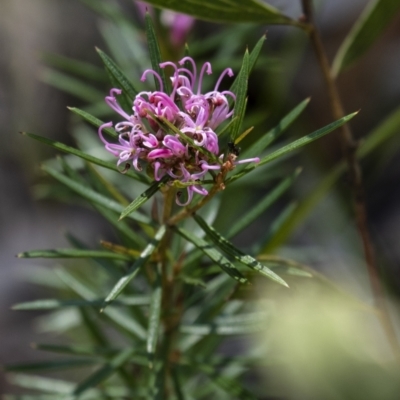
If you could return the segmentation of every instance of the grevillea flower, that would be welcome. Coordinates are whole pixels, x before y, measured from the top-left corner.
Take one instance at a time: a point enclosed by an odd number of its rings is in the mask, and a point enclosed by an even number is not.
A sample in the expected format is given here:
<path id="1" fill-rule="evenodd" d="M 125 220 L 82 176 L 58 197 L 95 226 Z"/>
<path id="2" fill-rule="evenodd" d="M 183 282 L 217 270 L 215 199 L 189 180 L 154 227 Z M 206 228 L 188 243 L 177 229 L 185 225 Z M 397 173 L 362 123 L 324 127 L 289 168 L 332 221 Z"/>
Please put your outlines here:
<path id="1" fill-rule="evenodd" d="M 216 128 L 234 114 L 229 104 L 228 97 L 235 100 L 235 95 L 229 91 L 219 91 L 219 85 L 225 76 L 234 76 L 232 71 L 229 67 L 221 74 L 213 90 L 207 93 L 202 94 L 202 82 L 205 73 L 212 74 L 212 68 L 209 62 L 204 63 L 198 75 L 194 59 L 185 56 L 177 65 L 171 62 L 160 63 L 161 68 L 173 67 L 173 74 L 171 78 L 172 88 L 170 95 L 166 92 L 159 74 L 153 70 L 145 70 L 140 80 L 145 81 L 148 75 L 153 75 L 158 81 L 160 90 L 139 92 L 133 101 L 131 115 L 118 104 L 117 96 L 122 92 L 118 89 L 111 89 L 110 95 L 105 98 L 107 104 L 125 120 L 114 125 L 118 135 L 118 143 L 110 143 L 103 137 L 103 129 L 114 126 L 111 121 L 99 127 L 99 135 L 107 151 L 118 158 L 117 165 L 131 163 L 137 171 L 141 171 L 145 163 L 157 182 L 167 174 L 176 185 L 187 190 L 186 200 L 181 201 L 181 192 L 177 193 L 176 203 L 182 206 L 188 205 L 192 200 L 194 193 L 205 196 L 209 193 L 203 186 L 202 180 L 209 171 L 220 171 L 228 157 L 232 165 L 250 162 L 259 162 L 258 158 L 236 161 L 237 152 L 230 151 L 227 156 L 220 152 Z"/>

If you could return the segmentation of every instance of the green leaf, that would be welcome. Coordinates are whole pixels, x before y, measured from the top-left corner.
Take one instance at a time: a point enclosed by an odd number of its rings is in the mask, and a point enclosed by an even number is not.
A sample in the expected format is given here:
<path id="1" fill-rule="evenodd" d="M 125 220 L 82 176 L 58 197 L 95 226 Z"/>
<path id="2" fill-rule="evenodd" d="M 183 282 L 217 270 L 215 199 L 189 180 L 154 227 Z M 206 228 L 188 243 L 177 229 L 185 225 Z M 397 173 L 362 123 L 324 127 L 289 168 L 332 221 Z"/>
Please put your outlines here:
<path id="1" fill-rule="evenodd" d="M 122 328 L 124 331 L 128 332 L 138 338 L 142 339 L 146 338 L 146 332 L 142 326 L 135 320 L 129 315 L 115 308 L 111 308 L 104 310 L 104 314 L 112 321 L 118 326 Z M 64 283 L 80 296 L 86 300 L 93 300 L 99 297 L 88 287 L 78 280 L 69 272 L 62 268 L 58 268 L 56 271 L 57 274 Z"/>
<path id="2" fill-rule="evenodd" d="M 113 211 L 120 213 L 125 209 L 120 204 L 77 182 L 76 182 L 55 170 L 43 164 L 42 169 L 54 178 L 65 185 L 70 189 L 78 194 L 90 202 L 103 206 Z M 152 220 L 144 215 L 143 215 L 136 212 L 129 214 L 129 218 L 141 223 L 148 225 L 152 225 Z"/>
<path id="3" fill-rule="evenodd" d="M 263 35 L 259 40 L 251 52 L 249 57 L 248 76 L 251 73 L 257 61 L 263 45 L 265 40 L 266 40 L 266 35 Z M 230 91 L 237 93 L 239 84 L 239 74 L 235 79 L 230 88 Z M 243 66 L 243 61 L 242 64 Z"/>
<path id="4" fill-rule="evenodd" d="M 287 283 L 275 273 L 252 257 L 252 256 L 244 254 L 231 243 L 221 235 L 212 227 L 207 224 L 199 215 L 195 214 L 193 217 L 195 220 L 207 235 L 214 243 L 214 244 L 233 257 L 238 261 L 244 265 L 253 269 L 259 272 L 267 277 L 272 280 L 284 286 L 288 287 Z"/>
<path id="5" fill-rule="evenodd" d="M 7 379 L 11 384 L 27 389 L 40 391 L 48 394 L 30 395 L 15 395 L 5 396 L 3 400 L 73 400 L 69 394 L 76 386 L 76 384 L 72 382 L 35 375 L 19 374 L 8 374 Z M 81 399 L 90 400 L 111 399 L 132 398 L 133 394 L 128 390 L 120 385 L 118 386 L 108 386 L 102 391 L 96 389 L 92 389 L 84 395 Z"/>
<path id="6" fill-rule="evenodd" d="M 104 124 L 104 122 L 84 111 L 74 107 L 67 107 L 69 110 L 78 115 L 91 124 L 97 128 Z M 116 131 L 112 128 L 107 128 L 102 130 L 109 135 L 114 138 L 118 138 L 118 135 Z"/>
<path id="7" fill-rule="evenodd" d="M 294 121 L 300 116 L 310 101 L 310 98 L 306 98 L 292 110 L 273 128 L 270 131 L 263 135 L 257 140 L 247 149 L 241 154 L 241 158 L 247 158 L 252 157 L 259 156 L 264 149 L 265 149 L 276 139 L 289 128 Z"/>
<path id="8" fill-rule="evenodd" d="M 397 0 L 371 0 L 368 4 L 339 49 L 335 57 L 332 68 L 333 74 L 336 76 L 341 72 L 352 64 L 367 51 L 396 15 L 400 9 L 400 2 Z"/>
<path id="9" fill-rule="evenodd" d="M 139 208 L 143 204 L 148 201 L 151 197 L 163 187 L 167 181 L 171 179 L 168 175 L 165 175 L 160 181 L 156 181 L 151 184 L 149 188 L 139 196 L 131 203 L 124 209 L 119 218 L 121 220 Z"/>
<path id="10" fill-rule="evenodd" d="M 304 25 L 283 15 L 276 9 L 271 6 L 256 0 L 233 0 L 229 1 L 223 0 L 148 0 L 147 2 L 157 7 L 164 8 L 168 8 L 180 13 L 192 15 L 197 18 L 217 22 L 248 22 L 268 24 L 284 24 L 300 26 Z"/>
<path id="11" fill-rule="evenodd" d="M 103 97 L 103 93 L 93 87 L 86 84 L 82 81 L 59 72 L 54 71 L 50 69 L 45 68 L 41 74 L 41 79 L 46 83 L 87 102 L 91 103 L 97 101 Z"/>
<path id="12" fill-rule="evenodd" d="M 235 93 L 236 97 L 233 118 L 235 119 L 232 125 L 231 130 L 231 141 L 234 142 L 241 128 L 246 108 L 247 98 L 247 94 L 249 71 L 249 54 L 247 48 L 243 60 L 242 66 L 237 78 L 237 87 Z"/>
<path id="13" fill-rule="evenodd" d="M 110 57 L 98 48 L 95 49 L 101 58 L 105 66 L 109 72 L 115 79 L 119 84 L 125 95 L 127 96 L 132 103 L 138 93 L 138 92 L 129 80 L 125 75 Z"/>
<path id="14" fill-rule="evenodd" d="M 242 283 L 247 283 L 247 279 L 239 272 L 233 263 L 232 263 L 217 250 L 214 246 L 186 230 L 175 226 L 172 228 L 183 237 L 194 245 L 205 254 L 221 268 L 225 272 L 234 279 Z"/>
<path id="15" fill-rule="evenodd" d="M 76 356 L 82 356 L 105 357 L 112 356 L 122 350 L 119 349 L 101 346 L 85 345 L 63 345 L 41 344 L 37 344 L 35 343 L 31 345 L 33 349 L 38 350 L 55 353 L 66 354 Z"/>
<path id="16" fill-rule="evenodd" d="M 160 49 L 155 31 L 153 22 L 152 18 L 148 12 L 146 12 L 145 19 L 145 26 L 147 41 L 148 49 L 150 57 L 152 68 L 161 78 L 163 90 L 161 90 L 159 80 L 154 76 L 155 85 L 157 90 L 160 91 L 160 90 L 169 93 L 170 92 L 168 82 L 165 75 L 165 70 L 159 66 L 162 61 Z"/>
<path id="17" fill-rule="evenodd" d="M 125 263 L 118 263 L 110 262 L 104 259 L 95 258 L 90 260 L 94 264 L 104 269 L 111 279 L 118 279 L 121 275 L 121 270 L 125 269 Z M 65 232 L 65 236 L 71 245 L 72 244 L 75 249 L 86 250 L 90 250 L 90 248 L 77 238 L 69 232 Z"/>
<path id="18" fill-rule="evenodd" d="M 130 348 L 132 349 L 126 349 L 122 351 L 108 362 L 101 368 L 97 371 L 92 374 L 86 379 L 79 384 L 72 393 L 72 394 L 76 396 L 80 395 L 85 392 L 89 389 L 96 386 L 108 378 L 115 373 L 116 373 L 119 368 L 126 363 L 127 363 L 134 353 L 136 349 Z"/>
<path id="19" fill-rule="evenodd" d="M 292 151 L 302 147 L 314 141 L 331 132 L 346 123 L 359 113 L 355 112 L 344 117 L 324 127 L 289 144 L 281 148 L 262 158 L 258 164 L 252 163 L 254 164 L 249 165 L 237 174 L 228 179 L 228 182 L 232 182 L 240 178 L 253 170 L 258 167 L 268 163 Z"/>
<path id="20" fill-rule="evenodd" d="M 56 309 L 68 307 L 99 307 L 103 305 L 104 299 L 99 299 L 92 300 L 86 300 L 74 299 L 70 300 L 48 299 L 44 299 L 21 303 L 12 306 L 12 310 L 41 310 Z M 118 301 L 113 302 L 111 306 L 135 306 L 148 305 L 150 301 L 149 296 L 121 296 Z"/>
<path id="21" fill-rule="evenodd" d="M 150 366 L 153 367 L 153 359 L 157 344 L 159 331 L 160 327 L 161 307 L 162 303 L 162 288 L 161 271 L 157 270 L 157 277 L 153 288 L 153 292 L 151 298 L 149 313 L 148 333 L 146 349 L 149 357 Z"/>
<path id="22" fill-rule="evenodd" d="M 135 277 L 140 270 L 142 266 L 144 266 L 149 259 L 163 237 L 166 231 L 166 226 L 162 225 L 158 230 L 155 235 L 153 240 L 148 244 L 125 276 L 122 277 L 116 284 L 110 292 L 106 298 L 103 305 L 103 309 L 119 296 L 128 283 Z"/>
<path id="23" fill-rule="evenodd" d="M 19 258 L 93 258 L 112 259 L 128 261 L 133 260 L 130 256 L 102 250 L 85 250 L 71 249 L 66 248 L 66 249 L 37 250 L 36 250 L 19 253 L 17 256 Z"/>
<path id="24" fill-rule="evenodd" d="M 9 365 L 4 366 L 5 370 L 10 372 L 43 371 L 67 369 L 74 368 L 83 367 L 99 363 L 99 360 L 89 359 L 78 359 L 80 360 L 72 359 L 66 359 L 68 360 L 47 361 L 31 363 L 25 363 Z"/>
<path id="25" fill-rule="evenodd" d="M 182 325 L 180 329 L 181 333 L 197 335 L 203 336 L 212 334 L 223 335 L 228 335 L 247 334 L 266 329 L 266 322 L 269 314 L 265 312 L 252 312 L 254 313 L 241 314 L 225 317 L 216 318 L 211 324 Z"/>
<path id="26" fill-rule="evenodd" d="M 292 175 L 282 180 L 280 184 L 275 187 L 272 191 L 240 218 L 234 221 L 226 236 L 229 238 L 234 236 L 238 233 L 244 229 L 253 222 L 270 206 L 283 194 L 291 187 L 294 181 L 302 170 L 299 167 Z"/>
<path id="27" fill-rule="evenodd" d="M 76 386 L 76 384 L 72 382 L 35 375 L 19 374 L 9 374 L 7 377 L 8 381 L 12 384 L 23 388 L 42 392 L 47 394 L 31 395 L 13 395 L 5 396 L 3 400 L 73 400 L 70 394 Z M 102 390 L 96 389 L 92 389 L 86 393 L 82 398 L 82 400 L 102 400 L 119 399 L 117 400 L 132 398 L 138 391 L 132 392 L 122 385 L 114 386 L 107 385 L 107 387 Z M 144 396 L 137 396 L 142 399 Z"/>
<path id="28" fill-rule="evenodd" d="M 267 254 L 263 254 L 257 257 L 261 261 L 266 262 L 272 268 L 278 268 L 282 270 L 286 274 L 296 276 L 304 277 L 309 278 L 318 277 L 322 274 L 320 274 L 307 265 L 301 264 L 292 260 L 284 258 L 274 255 Z"/>
<path id="29" fill-rule="evenodd" d="M 333 131 L 341 126 L 346 123 L 359 113 L 355 112 L 344 117 L 322 128 L 291 143 L 272 153 L 261 159 L 260 163 L 256 165 L 260 166 L 270 162 L 294 150 L 304 146 L 312 142 Z"/>
<path id="30" fill-rule="evenodd" d="M 37 390 L 48 393 L 57 394 L 66 394 L 73 389 L 74 385 L 73 383 L 58 379 L 54 379 L 40 376 L 36 375 L 17 373 L 8 374 L 7 379 L 11 384 L 27 389 Z"/>

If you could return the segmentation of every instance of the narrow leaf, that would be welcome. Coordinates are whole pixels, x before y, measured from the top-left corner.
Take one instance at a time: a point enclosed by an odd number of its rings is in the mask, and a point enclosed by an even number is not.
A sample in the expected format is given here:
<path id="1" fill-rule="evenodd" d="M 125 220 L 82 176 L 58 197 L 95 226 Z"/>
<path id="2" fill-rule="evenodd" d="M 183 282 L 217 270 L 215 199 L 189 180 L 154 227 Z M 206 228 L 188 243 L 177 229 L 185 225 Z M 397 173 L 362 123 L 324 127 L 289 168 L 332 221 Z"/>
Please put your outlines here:
<path id="1" fill-rule="evenodd" d="M 276 274 L 268 268 L 249 255 L 244 254 L 231 243 L 221 235 L 212 227 L 207 224 L 200 216 L 195 214 L 193 217 L 195 220 L 207 235 L 214 243 L 214 244 L 233 257 L 238 261 L 243 264 L 259 272 L 274 281 L 284 286 L 288 287 L 287 283 L 281 278 Z"/>
<path id="2" fill-rule="evenodd" d="M 168 8 L 180 13 L 192 15 L 197 18 L 217 22 L 248 22 L 268 24 L 285 24 L 298 26 L 302 27 L 302 24 L 283 15 L 275 8 L 265 3 L 260 2 L 256 0 L 248 0 L 244 1 L 240 0 L 229 1 L 223 0 L 167 0 L 148 0 L 147 2 L 157 7 Z"/>
<path id="3" fill-rule="evenodd" d="M 232 182 L 250 172 L 256 168 L 260 166 L 268 163 L 292 151 L 302 147 L 314 141 L 331 132 L 346 123 L 356 115 L 359 113 L 355 112 L 332 123 L 283 147 L 266 156 L 257 164 L 249 165 L 237 174 L 229 178 L 228 182 Z"/>
<path id="4" fill-rule="evenodd" d="M 70 249 L 66 248 L 66 249 L 39 250 L 29 251 L 20 253 L 16 256 L 19 258 L 93 258 L 112 259 L 128 261 L 132 260 L 133 257 L 127 255 L 119 254 L 113 252 L 97 250 L 86 250 Z"/>
<path id="5" fill-rule="evenodd" d="M 153 288 L 153 292 L 151 298 L 149 313 L 149 319 L 148 332 L 147 343 L 146 347 L 149 358 L 150 365 L 152 368 L 154 354 L 156 350 L 157 343 L 160 325 L 162 294 L 161 271 L 158 271 L 156 280 Z"/>
<path id="6" fill-rule="evenodd" d="M 37 344 L 35 343 L 31 345 L 33 349 L 38 350 L 56 353 L 78 356 L 106 357 L 115 355 L 118 352 L 122 350 L 113 348 L 108 348 L 100 346 L 84 345 L 63 345 L 41 344 Z"/>
<path id="7" fill-rule="evenodd" d="M 119 84 L 125 95 L 127 96 L 132 103 L 138 92 L 129 80 L 125 75 L 110 57 L 101 50 L 97 48 L 95 49 L 101 58 L 107 69 L 114 77 Z"/>
<path id="8" fill-rule="evenodd" d="M 160 181 L 156 181 L 152 184 L 151 184 L 149 188 L 134 200 L 129 206 L 124 209 L 119 218 L 121 220 L 135 211 L 143 204 L 147 201 L 157 192 L 164 186 L 167 181 L 171 179 L 168 175 L 165 175 Z"/>
<path id="9" fill-rule="evenodd" d="M 78 115 L 88 122 L 92 125 L 98 128 L 99 127 L 105 123 L 87 112 L 74 107 L 68 107 L 69 110 Z M 117 132 L 112 128 L 107 128 L 102 130 L 104 132 L 111 136 L 115 138 L 119 137 L 118 136 Z"/>
<path id="10" fill-rule="evenodd" d="M 65 185 L 70 189 L 89 201 L 89 202 L 94 203 L 107 208 L 113 211 L 120 213 L 123 211 L 123 207 L 118 203 L 79 183 L 72 180 L 54 169 L 44 165 L 41 168 L 54 178 Z M 147 225 L 151 225 L 152 223 L 151 219 L 142 214 L 136 212 L 129 214 L 130 218 L 136 221 Z"/>
<path id="11" fill-rule="evenodd" d="M 142 326 L 129 314 L 123 312 L 115 308 L 112 308 L 104 310 L 104 314 L 117 326 L 137 338 L 143 339 L 146 338 L 146 332 Z M 98 297 L 91 289 L 78 280 L 70 273 L 64 269 L 59 268 L 55 271 L 62 281 L 76 293 L 83 298 L 90 301 Z"/>
<path id="12" fill-rule="evenodd" d="M 397 14 L 400 9 L 400 2 L 397 0 L 371 0 L 368 4 L 337 52 L 334 60 L 332 69 L 335 76 L 351 65 L 368 50 Z"/>
<path id="13" fill-rule="evenodd" d="M 124 276 L 118 281 L 104 301 L 103 309 L 120 295 L 120 294 L 126 286 L 137 274 L 140 271 L 141 267 L 145 265 L 163 237 L 166 231 L 166 226 L 162 225 L 156 233 L 153 240 L 149 243 L 132 266 L 126 275 Z"/>
<path id="14" fill-rule="evenodd" d="M 233 263 L 232 263 L 215 248 L 214 246 L 186 230 L 185 229 L 174 226 L 173 230 L 174 229 L 183 237 L 194 245 L 205 254 L 221 268 L 225 272 L 234 279 L 242 283 L 247 283 L 247 279 L 239 272 Z"/>
<path id="15" fill-rule="evenodd" d="M 282 156 L 287 153 L 304 146 L 312 142 L 333 131 L 346 123 L 359 113 L 355 112 L 344 117 L 322 128 L 291 143 L 272 153 L 261 159 L 260 163 L 257 165 L 262 165 L 270 162 L 277 158 Z"/>
<path id="16" fill-rule="evenodd" d="M 236 120 L 232 123 L 231 132 L 231 141 L 234 142 L 238 134 L 241 127 L 245 112 L 246 108 L 246 104 L 249 72 L 249 54 L 247 49 L 243 59 L 242 67 L 237 78 L 237 87 L 235 92 L 236 98 L 235 102 L 233 118 Z"/>
<path id="17" fill-rule="evenodd" d="M 266 323 L 265 319 L 253 321 L 249 321 L 244 323 L 236 324 L 230 324 L 218 323 L 199 325 L 201 324 L 191 325 L 183 325 L 179 328 L 181 333 L 188 334 L 204 336 L 212 334 L 221 335 L 240 335 L 252 333 L 260 331 L 266 329 Z"/>
<path id="18" fill-rule="evenodd" d="M 310 101 L 310 98 L 306 98 L 292 110 L 273 128 L 270 131 L 263 135 L 241 154 L 241 157 L 245 158 L 259 156 L 264 149 L 265 149 L 276 139 L 289 128 L 294 121 L 299 117 L 306 107 Z"/>
<path id="19" fill-rule="evenodd" d="M 36 375 L 17 373 L 8 374 L 7 379 L 11 384 L 27 389 L 38 390 L 42 392 L 55 394 L 66 394 L 72 390 L 74 386 L 72 382 L 65 381 L 63 380 L 44 377 Z M 32 399 L 40 399 L 36 397 L 32 397 Z M 51 399 L 48 396 L 47 399 Z"/>
<path id="20" fill-rule="evenodd" d="M 101 368 L 79 384 L 78 384 L 72 394 L 76 396 L 80 395 L 85 392 L 89 389 L 98 385 L 105 380 L 115 373 L 123 365 L 127 363 L 134 353 L 135 350 L 131 348 L 132 349 L 126 349 L 122 351 L 108 362 Z"/>
<path id="21" fill-rule="evenodd" d="M 19 387 L 27 389 L 34 390 L 46 393 L 47 394 L 31 395 L 15 395 L 5 396 L 3 400 L 72 400 L 70 393 L 74 390 L 76 384 L 72 382 L 35 375 L 31 375 L 18 373 L 19 374 L 10 374 L 6 377 L 10 383 Z M 92 389 L 88 392 L 81 398 L 87 400 L 112 399 L 132 398 L 133 393 L 120 385 L 118 386 L 108 386 L 104 390 Z"/>
<path id="22" fill-rule="evenodd" d="M 263 45 L 266 39 L 266 35 L 263 35 L 258 41 L 253 49 L 250 54 L 249 59 L 249 67 L 248 74 L 249 76 L 252 71 L 257 61 Z M 239 76 L 237 76 L 231 86 L 230 90 L 235 93 L 237 92 L 239 83 Z"/>
<path id="23" fill-rule="evenodd" d="M 162 61 L 160 49 L 155 31 L 153 22 L 152 18 L 148 12 L 146 12 L 145 19 L 145 26 L 147 41 L 148 49 L 150 57 L 152 68 L 161 78 L 163 88 L 161 88 L 158 79 L 154 76 L 155 86 L 158 91 L 163 91 L 169 94 L 169 86 L 165 74 L 165 70 L 159 66 Z"/>
<path id="24" fill-rule="evenodd" d="M 20 303 L 12 307 L 13 310 L 41 310 L 56 309 L 68 307 L 99 307 L 103 304 L 104 300 L 99 298 L 94 300 L 88 300 L 74 299 L 70 300 L 48 299 L 37 300 L 29 302 Z M 112 306 L 134 306 L 149 305 L 150 300 L 148 296 L 121 296 L 118 300 L 112 303 Z"/>

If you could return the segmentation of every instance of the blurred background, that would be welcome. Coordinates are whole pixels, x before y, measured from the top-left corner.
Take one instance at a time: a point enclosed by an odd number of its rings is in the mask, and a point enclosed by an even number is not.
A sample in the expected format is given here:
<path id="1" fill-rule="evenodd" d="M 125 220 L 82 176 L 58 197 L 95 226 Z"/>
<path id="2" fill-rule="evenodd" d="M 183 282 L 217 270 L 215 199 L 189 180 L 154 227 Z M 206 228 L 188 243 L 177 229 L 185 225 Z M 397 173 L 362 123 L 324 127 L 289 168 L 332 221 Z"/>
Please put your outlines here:
<path id="1" fill-rule="evenodd" d="M 0 116 L 1 123 L 0 170 L 1 203 L 0 212 L 0 330 L 1 334 L 0 363 L 5 363 L 43 359 L 28 345 L 44 335 L 37 330 L 36 314 L 10 311 L 10 306 L 18 302 L 49 297 L 45 288 L 33 285 L 35 266 L 52 266 L 54 262 L 15 259 L 15 254 L 25 250 L 66 246 L 65 231 L 74 231 L 78 237 L 93 245 L 109 233 L 107 224 L 85 208 L 62 204 L 50 199 L 42 199 L 40 161 L 55 155 L 53 150 L 20 135 L 18 131 L 28 131 L 69 144 L 74 142 L 70 134 L 74 122 L 66 106 L 84 107 L 88 100 L 57 88 L 56 79 L 49 71 L 49 64 L 57 66 L 53 53 L 102 67 L 94 48 L 110 49 L 112 26 L 81 0 L 1 0 L 0 29 Z M 203 59 L 215 55 L 224 65 L 234 58 L 233 70 L 238 72 L 245 45 L 252 47 L 268 28 L 268 37 L 262 52 L 262 62 L 251 77 L 249 85 L 249 105 L 252 115 L 249 125 L 256 125 L 255 132 L 263 133 L 304 98 L 311 96 L 311 104 L 290 130 L 288 137 L 297 138 L 333 121 L 321 75 L 304 33 L 290 27 L 246 25 L 238 27 L 196 21 L 187 39 L 194 51 L 200 53 Z M 306 262 L 327 275 L 356 296 L 370 303 L 369 282 L 363 262 L 361 247 L 355 230 L 348 181 L 344 175 L 329 193 L 275 252 Z M 400 100 L 400 14 L 364 57 L 353 67 L 341 75 L 338 83 L 347 114 L 360 109 L 361 113 L 351 123 L 355 135 L 360 141 L 398 107 Z M 363 166 L 370 227 L 380 265 L 384 268 L 388 291 L 395 301 L 400 294 L 400 247 L 397 242 L 400 232 L 400 170 L 399 166 L 400 132 L 362 162 Z M 342 158 L 337 134 L 333 133 L 305 148 L 291 165 L 303 166 L 303 171 L 288 199 L 301 201 Z M 317 21 L 330 58 L 335 54 L 340 44 L 367 3 L 367 0 L 327 0 L 318 2 Z M 138 59 L 126 55 L 125 64 L 147 65 L 144 35 L 141 30 L 140 14 L 133 1 L 121 0 L 117 2 L 127 15 L 137 21 L 138 30 L 132 40 L 137 48 Z M 291 17 L 298 18 L 301 13 L 299 1 L 287 0 L 268 1 Z M 90 95 L 100 103 L 109 87 L 99 79 L 98 89 Z M 267 218 L 251 231 L 255 235 L 264 231 L 268 222 Z M 225 30 L 227 39 L 220 45 L 217 39 Z M 2 377 L 0 393 L 7 383 Z M 178 58 L 182 50 L 180 46 L 174 55 Z M 252 243 L 248 234 L 246 246 Z"/>

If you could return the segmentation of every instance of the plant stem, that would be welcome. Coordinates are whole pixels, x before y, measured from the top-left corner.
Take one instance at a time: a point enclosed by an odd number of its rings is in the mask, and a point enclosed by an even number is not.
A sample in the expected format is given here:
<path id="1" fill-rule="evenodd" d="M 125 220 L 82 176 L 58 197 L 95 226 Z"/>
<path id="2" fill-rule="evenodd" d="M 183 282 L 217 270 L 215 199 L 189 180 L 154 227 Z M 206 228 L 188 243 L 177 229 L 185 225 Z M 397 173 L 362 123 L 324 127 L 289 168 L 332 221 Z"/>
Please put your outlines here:
<path id="1" fill-rule="evenodd" d="M 366 263 L 375 304 L 380 312 L 380 320 L 388 340 L 396 356 L 400 357 L 400 347 L 394 327 L 386 304 L 384 291 L 380 279 L 378 267 L 376 261 L 373 244 L 369 233 L 365 200 L 365 195 L 363 187 L 361 168 L 356 155 L 358 144 L 354 138 L 349 126 L 345 124 L 340 129 L 341 143 L 342 151 L 347 162 L 348 169 L 352 188 L 355 216 L 359 234 L 362 241 Z M 345 116 L 344 109 L 340 97 L 321 38 L 314 21 L 314 16 L 312 0 L 301 0 L 304 17 L 310 27 L 308 33 L 322 73 L 328 92 L 332 114 L 335 119 L 339 119 Z"/>
<path id="2" fill-rule="evenodd" d="M 168 383 L 171 372 L 171 361 L 173 350 L 173 337 L 178 324 L 175 320 L 174 315 L 174 286 L 174 270 L 169 266 L 167 252 L 172 236 L 172 232 L 169 227 L 159 247 L 159 253 L 161 268 L 162 292 L 162 296 L 161 317 L 164 329 L 164 335 L 162 348 L 163 362 L 163 372 L 164 376 L 163 381 L 162 395 L 161 399 L 168 399 L 170 396 L 170 391 Z M 164 202 L 162 218 L 162 222 L 166 223 L 170 217 L 173 209 L 175 190 L 171 187 L 167 187 L 164 193 Z"/>

